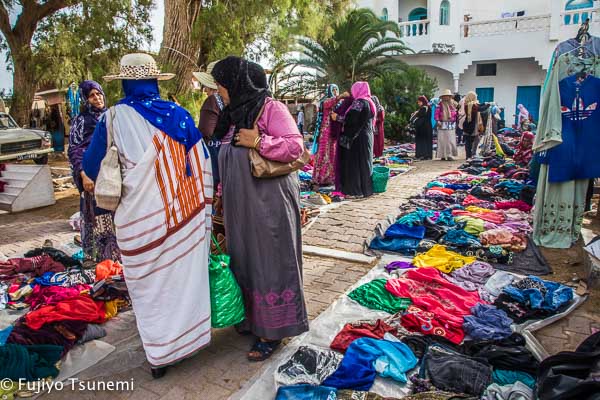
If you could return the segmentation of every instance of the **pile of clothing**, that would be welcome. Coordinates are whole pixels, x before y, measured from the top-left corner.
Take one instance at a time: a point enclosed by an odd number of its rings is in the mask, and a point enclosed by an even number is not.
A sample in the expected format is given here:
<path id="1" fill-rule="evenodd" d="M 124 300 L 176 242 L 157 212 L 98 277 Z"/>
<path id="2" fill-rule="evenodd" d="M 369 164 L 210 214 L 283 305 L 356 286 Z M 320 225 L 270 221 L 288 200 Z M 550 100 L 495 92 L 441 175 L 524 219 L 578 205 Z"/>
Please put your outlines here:
<path id="1" fill-rule="evenodd" d="M 376 235 L 369 245 L 372 250 L 402 254 L 410 259 L 394 261 L 385 266 L 386 272 L 352 290 L 348 296 L 355 315 L 388 313 L 387 317 L 370 320 L 346 321 L 331 341 L 328 349 L 315 346 L 303 346 L 276 371 L 275 378 L 278 385 L 277 399 L 361 399 L 384 400 L 383 396 L 372 392 L 376 376 L 387 378 L 386 385 L 398 385 L 407 396 L 396 396 L 403 399 L 447 399 L 522 400 L 535 399 L 540 388 L 550 393 L 554 375 L 560 373 L 550 368 L 544 369 L 526 346 L 525 338 L 518 332 L 518 324 L 547 318 L 563 312 L 574 303 L 573 288 L 538 277 L 551 272 L 546 261 L 532 241 L 531 212 L 535 190 L 523 165 L 528 156 L 526 146 L 530 137 L 509 138 L 497 140 L 497 151 L 486 157 L 473 159 L 456 170 L 447 172 L 427 184 L 421 194 L 410 199 L 390 225 L 378 227 Z M 576 376 L 578 384 L 594 386 L 590 354 L 574 356 L 585 361 L 587 377 Z M 570 381 L 564 380 L 565 391 L 572 389 Z M 503 156 L 518 154 L 518 161 Z"/>
<path id="2" fill-rule="evenodd" d="M 419 266 L 430 266 L 451 269 L 457 254 L 464 257 L 474 257 L 478 260 L 491 263 L 494 267 L 522 274 L 544 275 L 552 272 L 530 237 L 532 230 L 532 210 L 535 188 L 529 178 L 529 171 L 512 160 L 495 155 L 482 158 L 474 158 L 453 171 L 448 171 L 426 185 L 422 193 L 410 199 L 408 203 L 402 206 L 395 222 L 384 230 L 380 230 L 369 246 L 371 250 L 397 253 L 418 258 Z"/>
<path id="3" fill-rule="evenodd" d="M 59 372 L 59 362 L 74 346 L 106 336 L 106 331 L 101 325 L 121 311 L 129 309 L 131 304 L 121 265 L 108 259 L 90 268 L 83 268 L 81 258 L 69 255 L 47 244 L 42 248 L 31 250 L 22 257 L 0 261 L 0 306 L 23 314 L 14 323 L 0 330 L 0 379 L 9 379 L 15 381 L 22 379 L 29 381 L 56 377 Z"/>
<path id="4" fill-rule="evenodd" d="M 562 311 L 573 301 L 573 290 L 569 287 L 532 276 L 520 277 L 504 271 L 498 271 L 491 264 L 455 254 L 452 261 L 455 268 L 448 272 L 432 267 L 421 267 L 405 261 L 393 262 L 385 267 L 389 279 L 372 279 L 348 293 L 348 297 L 363 307 L 388 313 L 389 317 L 346 323 L 331 341 L 329 350 L 313 346 L 303 346 L 288 360 L 279 366 L 274 378 L 279 386 L 276 399 L 325 399 L 324 394 L 336 399 L 384 399 L 370 391 L 377 376 L 388 378 L 411 391 L 407 399 L 440 399 L 459 398 L 500 400 L 513 398 L 533 400 L 540 364 L 527 348 L 524 336 L 513 331 L 514 324 L 547 317 Z"/>
<path id="5" fill-rule="evenodd" d="M 391 177 L 397 176 L 410 170 L 413 161 L 415 149 L 414 144 L 403 144 L 401 145 L 393 146 L 385 148 L 382 156 L 374 159 L 374 165 L 379 165 L 389 167 Z"/>

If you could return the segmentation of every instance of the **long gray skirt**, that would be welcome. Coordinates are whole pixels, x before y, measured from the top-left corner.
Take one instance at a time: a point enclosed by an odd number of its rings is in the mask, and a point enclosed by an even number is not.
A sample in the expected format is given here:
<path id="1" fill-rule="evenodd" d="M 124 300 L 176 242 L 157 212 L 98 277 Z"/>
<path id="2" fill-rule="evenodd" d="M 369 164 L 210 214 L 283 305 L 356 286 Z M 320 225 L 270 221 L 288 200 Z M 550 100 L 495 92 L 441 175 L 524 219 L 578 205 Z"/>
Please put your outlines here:
<path id="1" fill-rule="evenodd" d="M 441 159 L 445 159 L 458 156 L 458 151 L 456 141 L 456 134 L 455 129 L 438 129 L 437 153 L 437 157 Z"/>
<path id="2" fill-rule="evenodd" d="M 298 335 L 308 330 L 308 322 L 303 290 L 302 273 L 302 248 L 299 197 L 299 181 L 296 173 L 281 177 L 260 179 L 252 177 L 248 155 L 248 149 L 223 143 L 219 156 L 219 167 L 222 186 L 224 218 L 228 253 L 231 257 L 231 268 L 244 294 L 246 318 L 237 328 L 250 331 L 258 337 L 275 340 Z"/>

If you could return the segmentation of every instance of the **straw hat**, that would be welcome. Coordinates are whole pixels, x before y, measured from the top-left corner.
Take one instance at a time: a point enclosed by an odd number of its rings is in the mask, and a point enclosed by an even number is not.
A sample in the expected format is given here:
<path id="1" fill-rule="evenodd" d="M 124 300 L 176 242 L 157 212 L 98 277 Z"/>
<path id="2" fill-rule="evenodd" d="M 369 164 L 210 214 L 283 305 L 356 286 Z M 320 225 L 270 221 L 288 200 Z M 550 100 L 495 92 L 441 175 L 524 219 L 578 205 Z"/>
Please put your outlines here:
<path id="1" fill-rule="evenodd" d="M 168 73 L 161 73 L 154 59 L 151 55 L 143 53 L 132 53 L 122 57 L 120 61 L 120 73 L 115 75 L 110 75 L 104 76 L 105 81 L 110 81 L 119 79 L 124 80 L 136 80 L 147 79 L 168 80 L 173 78 L 176 74 Z"/>
<path id="2" fill-rule="evenodd" d="M 445 89 L 440 95 L 439 97 L 441 98 L 447 96 L 453 97 L 454 95 L 450 89 Z"/>
<path id="3" fill-rule="evenodd" d="M 213 89 L 217 90 L 217 85 L 211 73 L 214 67 L 218 61 L 214 61 L 209 64 L 208 65 L 205 72 L 192 72 L 193 76 L 204 86 Z"/>

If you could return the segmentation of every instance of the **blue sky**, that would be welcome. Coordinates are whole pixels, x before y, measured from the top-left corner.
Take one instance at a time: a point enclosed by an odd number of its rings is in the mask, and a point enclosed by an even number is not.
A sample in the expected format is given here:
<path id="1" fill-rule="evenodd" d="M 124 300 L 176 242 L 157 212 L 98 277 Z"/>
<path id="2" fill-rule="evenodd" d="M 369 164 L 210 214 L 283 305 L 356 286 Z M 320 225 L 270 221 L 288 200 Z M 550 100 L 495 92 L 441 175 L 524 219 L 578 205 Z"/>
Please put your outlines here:
<path id="1" fill-rule="evenodd" d="M 163 30 L 164 8 L 164 1 L 158 0 L 155 8 L 152 13 L 150 23 L 153 28 L 154 41 L 150 46 L 150 50 L 154 51 L 158 51 L 162 38 Z M 12 73 L 6 70 L 6 54 L 2 51 L 0 54 L 0 89 L 12 89 Z M 13 10 L 10 15 L 12 24 L 14 24 L 21 10 Z"/>

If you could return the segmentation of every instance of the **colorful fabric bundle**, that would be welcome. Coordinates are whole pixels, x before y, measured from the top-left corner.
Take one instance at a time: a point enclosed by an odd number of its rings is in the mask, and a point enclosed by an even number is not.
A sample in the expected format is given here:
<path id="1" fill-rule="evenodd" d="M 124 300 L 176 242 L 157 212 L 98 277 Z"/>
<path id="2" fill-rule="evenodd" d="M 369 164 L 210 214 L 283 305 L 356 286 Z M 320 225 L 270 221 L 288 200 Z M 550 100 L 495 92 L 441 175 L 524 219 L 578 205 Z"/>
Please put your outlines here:
<path id="1" fill-rule="evenodd" d="M 467 257 L 451 251 L 446 250 L 446 247 L 441 245 L 436 245 L 424 254 L 418 254 L 413 260 L 413 265 L 421 268 L 426 267 L 432 267 L 446 273 L 450 273 L 455 270 L 473 262 L 476 261 L 476 257 Z"/>

